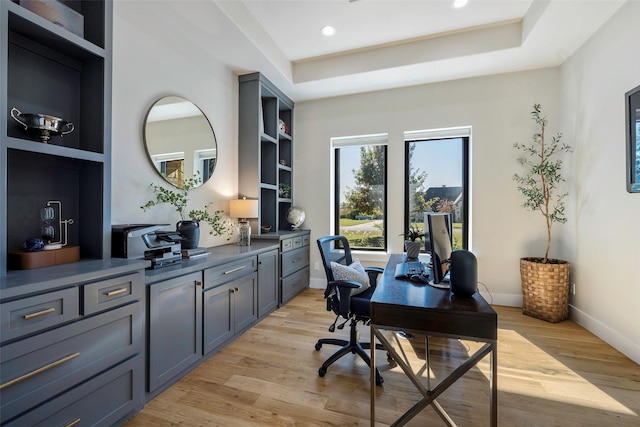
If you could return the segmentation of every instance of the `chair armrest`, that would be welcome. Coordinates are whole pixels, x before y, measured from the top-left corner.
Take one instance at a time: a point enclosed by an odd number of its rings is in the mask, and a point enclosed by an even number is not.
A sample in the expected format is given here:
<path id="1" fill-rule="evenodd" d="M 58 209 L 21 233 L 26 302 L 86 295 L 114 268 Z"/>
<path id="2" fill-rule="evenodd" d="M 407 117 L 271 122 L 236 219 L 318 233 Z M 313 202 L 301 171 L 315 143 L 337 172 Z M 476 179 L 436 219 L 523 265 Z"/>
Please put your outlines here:
<path id="1" fill-rule="evenodd" d="M 368 274 L 369 280 L 371 286 L 375 286 L 377 282 L 378 276 L 384 273 L 384 269 L 383 268 L 375 267 L 364 267 L 365 272 Z"/>
<path id="2" fill-rule="evenodd" d="M 325 292 L 325 298 L 327 298 L 327 310 L 332 311 L 346 318 L 348 318 L 350 310 L 351 290 L 362 287 L 362 284 L 355 281 L 339 280 L 329 282 Z M 336 299 L 333 302 L 332 299 Z"/>

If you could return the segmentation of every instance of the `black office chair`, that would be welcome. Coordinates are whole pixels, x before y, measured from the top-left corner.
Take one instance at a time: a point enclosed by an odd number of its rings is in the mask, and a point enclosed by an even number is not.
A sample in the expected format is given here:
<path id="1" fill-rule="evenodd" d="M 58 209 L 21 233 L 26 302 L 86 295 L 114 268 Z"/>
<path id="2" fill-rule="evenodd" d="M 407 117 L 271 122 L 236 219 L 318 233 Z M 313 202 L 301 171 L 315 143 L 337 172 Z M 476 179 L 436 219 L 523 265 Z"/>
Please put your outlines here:
<path id="1" fill-rule="evenodd" d="M 370 343 L 360 343 L 357 327 L 357 323 L 361 321 L 365 324 L 370 323 L 370 299 L 374 292 L 379 274 L 383 273 L 383 269 L 375 267 L 366 267 L 365 271 L 368 275 L 370 287 L 363 292 L 352 296 L 353 290 L 358 289 L 363 285 L 355 281 L 349 280 L 335 280 L 331 265 L 331 261 L 348 266 L 353 262 L 348 241 L 344 236 L 326 236 L 317 240 L 318 247 L 322 258 L 327 280 L 327 286 L 325 290 L 325 298 L 327 302 L 327 310 L 336 313 L 336 318 L 329 328 L 330 333 L 335 331 L 337 321 L 341 317 L 347 320 L 338 325 L 338 329 L 342 329 L 346 323 L 350 320 L 350 340 L 328 338 L 318 340 L 315 346 L 315 350 L 320 350 L 323 344 L 328 344 L 341 346 L 341 348 L 323 363 L 318 372 L 320 377 L 324 377 L 330 365 L 344 355 L 348 353 L 358 354 L 370 367 L 370 357 L 365 350 L 371 348 Z M 381 385 L 384 381 L 376 367 L 376 384 Z M 377 344 L 376 349 L 385 350 L 381 344 Z"/>

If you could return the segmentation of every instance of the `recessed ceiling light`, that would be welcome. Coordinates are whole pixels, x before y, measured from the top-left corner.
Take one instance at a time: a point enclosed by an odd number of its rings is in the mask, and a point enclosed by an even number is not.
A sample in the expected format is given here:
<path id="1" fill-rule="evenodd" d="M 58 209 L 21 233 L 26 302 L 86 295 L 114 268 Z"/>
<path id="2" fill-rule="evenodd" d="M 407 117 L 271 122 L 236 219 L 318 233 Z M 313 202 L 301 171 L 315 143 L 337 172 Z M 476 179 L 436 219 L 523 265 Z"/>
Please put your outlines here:
<path id="1" fill-rule="evenodd" d="M 452 7 L 458 9 L 465 7 L 468 4 L 468 0 L 453 0 Z"/>
<path id="2" fill-rule="evenodd" d="M 336 31 L 335 28 L 329 25 L 325 26 L 324 26 L 321 31 L 323 35 L 327 36 L 331 36 L 335 34 Z"/>

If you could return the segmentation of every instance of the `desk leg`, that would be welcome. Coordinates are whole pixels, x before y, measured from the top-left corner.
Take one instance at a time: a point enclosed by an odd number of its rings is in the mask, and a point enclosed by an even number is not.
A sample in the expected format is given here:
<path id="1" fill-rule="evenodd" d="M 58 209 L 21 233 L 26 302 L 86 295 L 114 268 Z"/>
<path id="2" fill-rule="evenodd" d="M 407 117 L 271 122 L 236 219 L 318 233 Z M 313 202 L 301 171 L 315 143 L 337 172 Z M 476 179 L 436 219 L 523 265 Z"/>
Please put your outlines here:
<path id="1" fill-rule="evenodd" d="M 491 392 L 490 399 L 490 422 L 492 427 L 497 427 L 497 366 L 497 342 L 492 343 L 492 348 L 490 360 L 490 374 L 491 378 L 490 383 Z"/>
<path id="2" fill-rule="evenodd" d="M 376 364 L 375 360 L 376 348 L 376 343 L 375 328 L 373 324 L 370 324 L 370 345 L 371 343 L 370 350 L 370 423 L 371 427 L 374 427 L 375 423 L 375 409 L 376 387 Z"/>

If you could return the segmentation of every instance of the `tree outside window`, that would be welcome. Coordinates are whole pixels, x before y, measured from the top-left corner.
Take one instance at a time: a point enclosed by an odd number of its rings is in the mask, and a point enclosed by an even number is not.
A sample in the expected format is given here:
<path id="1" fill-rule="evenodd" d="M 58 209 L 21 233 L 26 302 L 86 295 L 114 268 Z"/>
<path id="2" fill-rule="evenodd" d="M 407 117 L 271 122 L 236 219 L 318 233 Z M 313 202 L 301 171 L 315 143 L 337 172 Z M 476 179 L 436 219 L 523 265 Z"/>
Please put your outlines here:
<path id="1" fill-rule="evenodd" d="M 386 145 L 354 145 L 335 148 L 336 179 L 335 204 L 337 208 L 335 230 L 336 234 L 340 234 L 346 236 L 352 248 L 356 249 L 377 250 L 386 250 L 385 220 L 386 212 Z"/>

